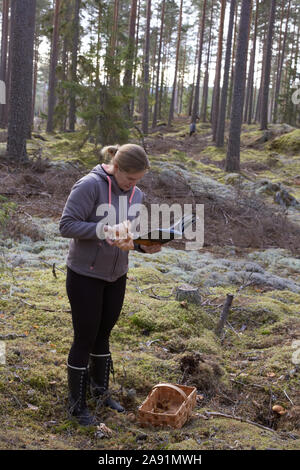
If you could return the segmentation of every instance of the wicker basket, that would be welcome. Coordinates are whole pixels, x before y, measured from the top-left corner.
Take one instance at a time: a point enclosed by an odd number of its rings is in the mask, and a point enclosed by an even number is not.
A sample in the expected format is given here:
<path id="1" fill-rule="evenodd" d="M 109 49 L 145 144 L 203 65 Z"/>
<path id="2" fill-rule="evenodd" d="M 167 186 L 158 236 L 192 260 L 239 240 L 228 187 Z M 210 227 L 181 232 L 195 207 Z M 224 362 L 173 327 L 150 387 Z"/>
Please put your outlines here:
<path id="1" fill-rule="evenodd" d="M 154 386 L 138 410 L 138 415 L 140 423 L 143 426 L 151 425 L 154 426 L 169 426 L 175 428 L 181 428 L 191 414 L 196 402 L 196 387 L 177 385 L 166 383 L 161 383 Z"/>

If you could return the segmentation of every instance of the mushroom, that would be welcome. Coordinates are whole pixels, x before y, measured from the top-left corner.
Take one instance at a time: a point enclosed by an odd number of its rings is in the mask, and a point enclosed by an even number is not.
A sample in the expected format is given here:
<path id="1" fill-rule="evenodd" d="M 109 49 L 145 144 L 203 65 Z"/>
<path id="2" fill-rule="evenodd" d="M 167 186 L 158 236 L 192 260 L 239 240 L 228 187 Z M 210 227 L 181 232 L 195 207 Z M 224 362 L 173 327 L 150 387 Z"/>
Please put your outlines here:
<path id="1" fill-rule="evenodd" d="M 272 408 L 273 411 L 280 415 L 284 415 L 286 412 L 286 410 L 280 405 L 274 405 Z"/>

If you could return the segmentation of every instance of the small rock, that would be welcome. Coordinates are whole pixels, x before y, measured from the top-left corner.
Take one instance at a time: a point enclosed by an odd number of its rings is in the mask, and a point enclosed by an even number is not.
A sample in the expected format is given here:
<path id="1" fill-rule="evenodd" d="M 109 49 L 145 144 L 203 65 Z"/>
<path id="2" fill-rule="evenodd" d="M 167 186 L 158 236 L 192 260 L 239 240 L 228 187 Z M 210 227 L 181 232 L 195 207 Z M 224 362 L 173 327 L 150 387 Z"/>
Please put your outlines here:
<path id="1" fill-rule="evenodd" d="M 129 389 L 127 392 L 127 396 L 130 398 L 135 398 L 137 394 L 135 389 Z"/>
<path id="2" fill-rule="evenodd" d="M 103 423 L 99 423 L 101 424 L 97 426 L 97 430 L 95 433 L 95 437 L 98 438 L 109 438 L 113 435 L 113 431 Z"/>

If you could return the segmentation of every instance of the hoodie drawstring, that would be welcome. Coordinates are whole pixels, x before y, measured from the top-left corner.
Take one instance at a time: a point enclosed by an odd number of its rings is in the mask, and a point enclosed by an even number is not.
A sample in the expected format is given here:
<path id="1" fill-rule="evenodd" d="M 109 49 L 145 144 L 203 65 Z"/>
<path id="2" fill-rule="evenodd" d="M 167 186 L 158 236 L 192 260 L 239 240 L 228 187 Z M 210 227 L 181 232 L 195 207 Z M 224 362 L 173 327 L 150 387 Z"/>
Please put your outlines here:
<path id="1" fill-rule="evenodd" d="M 109 188 L 109 206 L 111 206 L 111 188 L 112 182 L 111 184 L 111 179 L 107 174 L 106 176 L 108 180 Z M 135 191 L 135 187 L 136 189 L 135 185 L 132 190 L 132 192 L 129 200 L 129 204 L 131 204 Z"/>
<path id="2" fill-rule="evenodd" d="M 132 200 L 135 190 L 136 187 L 134 186 L 132 190 L 132 192 L 131 196 L 129 200 L 129 204 L 131 204 Z"/>
<path id="3" fill-rule="evenodd" d="M 108 182 L 109 186 L 109 206 L 111 206 L 111 180 L 109 176 L 107 175 Z"/>

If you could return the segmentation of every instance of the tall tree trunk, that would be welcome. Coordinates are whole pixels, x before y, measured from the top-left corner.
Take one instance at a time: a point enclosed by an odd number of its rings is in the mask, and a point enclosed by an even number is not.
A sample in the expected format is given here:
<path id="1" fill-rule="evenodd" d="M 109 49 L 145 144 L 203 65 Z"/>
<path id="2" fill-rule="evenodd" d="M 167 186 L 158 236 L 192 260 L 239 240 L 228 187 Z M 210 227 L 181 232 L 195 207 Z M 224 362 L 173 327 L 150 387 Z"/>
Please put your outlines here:
<path id="1" fill-rule="evenodd" d="M 56 69 L 58 57 L 58 42 L 59 20 L 60 4 L 60 0 L 55 0 L 55 8 L 53 22 L 53 27 L 52 44 L 51 51 L 49 72 L 48 99 L 48 109 L 47 126 L 46 128 L 47 132 L 53 132 L 54 120 L 54 113 L 56 97 L 55 95 L 56 81 Z"/>
<path id="2" fill-rule="evenodd" d="M 232 52 L 232 60 L 230 81 L 228 97 L 228 103 L 227 110 L 228 108 L 227 115 L 227 119 L 231 118 L 230 117 L 231 112 L 232 96 L 234 79 L 235 67 L 236 44 L 237 40 L 238 22 L 238 16 L 239 18 L 238 11 L 238 1 L 236 4 L 235 19 L 234 34 Z"/>
<path id="3" fill-rule="evenodd" d="M 183 0 L 181 0 L 180 5 L 179 18 L 178 29 L 177 38 L 176 55 L 175 64 L 174 79 L 173 83 L 171 101 L 169 110 L 168 125 L 169 126 L 171 126 L 174 114 L 175 94 L 176 89 L 177 85 L 177 74 L 178 68 L 179 54 L 181 38 L 182 16 Z"/>
<path id="4" fill-rule="evenodd" d="M 28 160 L 26 148 L 26 139 L 29 133 L 31 121 L 32 99 L 33 52 L 35 23 L 36 4 L 36 0 L 12 0 L 11 6 L 12 18 L 11 38 L 12 44 L 11 50 L 12 54 L 11 61 L 11 76 L 10 99 L 7 147 L 7 151 L 10 156 L 20 161 Z"/>
<path id="5" fill-rule="evenodd" d="M 185 43 L 184 54 L 183 61 L 181 74 L 180 87 L 179 100 L 178 107 L 178 111 L 180 115 L 182 113 L 183 103 L 184 84 L 185 71 L 187 55 L 187 44 L 185 40 Z"/>
<path id="6" fill-rule="evenodd" d="M 288 27 L 290 14 L 290 10 L 291 0 L 289 0 L 288 8 L 287 13 L 286 23 L 284 36 L 282 50 L 281 47 L 281 41 L 279 42 L 278 66 L 277 70 L 276 79 L 275 91 L 274 100 L 273 123 L 277 123 L 278 101 L 282 72 L 283 65 L 285 52 Z M 280 40 L 281 40 L 281 36 L 280 34 Z"/>
<path id="7" fill-rule="evenodd" d="M 6 87 L 6 106 L 4 109 L 3 121 L 6 125 L 7 128 L 8 124 L 8 120 L 10 104 L 10 98 L 9 100 L 10 95 L 11 79 L 11 68 L 12 46 L 11 34 L 12 22 L 12 7 L 10 2 L 10 13 L 9 17 L 8 34 L 9 38 L 8 53 L 7 67 L 6 74 L 6 81 L 5 79 Z"/>
<path id="8" fill-rule="evenodd" d="M 71 75 L 71 79 L 74 84 L 77 80 L 77 62 L 79 42 L 79 32 L 80 14 L 81 0 L 75 0 L 75 4 L 73 24 L 73 29 L 72 52 Z M 70 92 L 69 107 L 69 129 L 72 133 L 75 131 L 76 115 L 76 93 L 72 88 Z"/>
<path id="9" fill-rule="evenodd" d="M 165 10 L 165 0 L 163 0 L 162 7 L 161 16 L 160 35 L 159 46 L 158 55 L 158 59 L 156 75 L 155 99 L 154 109 L 153 113 L 152 128 L 155 128 L 157 124 L 158 113 L 159 97 L 159 82 L 160 78 L 161 56 L 162 49 L 163 33 L 164 24 Z"/>
<path id="10" fill-rule="evenodd" d="M 62 81 L 68 81 L 69 67 L 68 52 L 70 51 L 71 47 L 69 33 L 69 28 L 63 36 L 63 43 L 61 55 L 62 73 Z M 68 96 L 69 94 L 65 88 L 61 87 L 61 94 L 60 98 L 63 111 L 61 115 L 60 128 L 60 132 L 66 132 L 67 126 L 68 112 Z M 66 24 L 69 25 L 71 21 L 72 9 L 72 2 L 64 2 L 62 5 L 64 8 L 61 13 L 65 19 Z M 96 74 L 97 77 L 97 71 Z"/>
<path id="11" fill-rule="evenodd" d="M 266 48 L 266 53 L 264 66 L 263 73 L 263 82 L 261 100 L 261 116 L 260 123 L 261 121 L 260 130 L 267 130 L 268 118 L 268 100 L 269 94 L 270 72 L 271 66 L 272 44 L 272 40 L 274 24 L 275 16 L 276 0 L 271 0 L 271 6 L 269 20 L 267 39 Z"/>
<path id="12" fill-rule="evenodd" d="M 253 39 L 253 44 L 252 48 L 249 68 L 248 83 L 248 94 L 249 98 L 248 105 L 248 113 L 246 117 L 247 123 L 251 124 L 252 119 L 253 107 L 253 81 L 254 77 L 255 55 L 256 51 L 257 31 L 258 18 L 259 4 L 259 0 L 256 0 L 256 8 L 255 23 Z"/>
<path id="13" fill-rule="evenodd" d="M 222 45 L 223 37 L 224 21 L 226 5 L 226 0 L 221 0 L 221 6 L 220 25 L 219 30 L 218 51 L 217 56 L 216 71 L 215 75 L 213 96 L 212 109 L 212 129 L 213 135 L 212 140 L 215 141 L 216 139 L 217 128 L 219 107 L 220 87 L 221 68 L 222 58 Z"/>
<path id="14" fill-rule="evenodd" d="M 229 139 L 225 165 L 225 171 L 231 171 L 240 172 L 240 135 L 241 131 L 244 97 L 245 89 L 246 71 L 247 51 L 249 32 L 249 26 L 251 14 L 252 0 L 242 0 L 241 13 L 237 46 L 235 70 L 234 76 L 233 97 L 231 112 L 231 118 L 229 134 Z"/>
<path id="15" fill-rule="evenodd" d="M 100 2 L 97 2 L 98 9 L 97 30 L 97 35 L 96 56 L 96 77 L 95 81 L 97 86 L 101 85 L 100 84 L 100 59 L 101 41 L 100 37 L 101 29 L 102 9 L 102 7 L 101 0 L 98 1 Z"/>
<path id="16" fill-rule="evenodd" d="M 265 27 L 264 31 L 263 46 L 262 58 L 261 73 L 260 80 L 260 84 L 258 92 L 258 96 L 256 105 L 255 116 L 255 120 L 256 122 L 260 121 L 260 116 L 261 116 L 260 112 L 261 104 L 262 88 L 263 84 L 263 74 L 264 64 L 266 53 L 266 40 L 267 30 Z"/>
<path id="17" fill-rule="evenodd" d="M 158 116 L 159 119 L 162 119 L 162 109 L 163 95 L 164 85 L 165 73 L 166 53 L 166 45 L 164 44 L 163 52 L 162 65 L 161 79 L 160 83 L 159 96 Z"/>
<path id="18" fill-rule="evenodd" d="M 38 36 L 39 32 L 37 31 L 35 32 L 34 49 L 34 61 L 33 82 L 33 90 L 32 103 L 31 124 L 31 128 L 33 128 L 34 124 L 34 119 L 35 103 L 36 99 L 37 79 L 38 68 L 39 52 L 39 38 Z"/>
<path id="19" fill-rule="evenodd" d="M 228 91 L 229 73 L 230 65 L 231 49 L 232 41 L 233 27 L 235 7 L 236 0 L 231 0 L 230 7 L 229 21 L 228 30 L 227 40 L 225 61 L 223 82 L 219 115 L 217 122 L 216 145 L 221 148 L 224 144 L 225 117 L 226 113 L 227 95 Z"/>
<path id="20" fill-rule="evenodd" d="M 194 65 L 193 72 L 193 78 L 191 87 L 191 91 L 190 95 L 189 102 L 188 116 L 191 116 L 192 112 L 193 98 L 194 98 L 195 80 L 196 75 L 198 60 L 198 55 L 200 51 L 199 44 L 200 44 L 201 26 L 201 22 L 199 21 L 197 37 L 196 49 Z"/>
<path id="21" fill-rule="evenodd" d="M 131 105 L 130 107 L 131 111 L 130 113 L 133 118 L 134 114 L 135 96 L 136 79 L 137 65 L 138 40 L 139 42 L 139 32 L 140 12 L 140 0 L 138 0 L 138 5 L 136 31 L 135 50 L 134 58 L 133 77 L 133 90 L 134 92 L 133 97 L 131 101 Z"/>
<path id="22" fill-rule="evenodd" d="M 203 46 L 204 30 L 205 26 L 206 8 L 207 1 L 205 0 L 203 2 L 202 14 L 201 27 L 201 32 L 199 44 L 198 62 L 197 77 L 195 89 L 195 94 L 193 106 L 191 119 L 191 123 L 196 123 L 198 115 L 199 102 L 200 90 L 200 77 L 201 73 L 202 53 Z"/>
<path id="23" fill-rule="evenodd" d="M 142 128 L 143 132 L 146 136 L 148 134 L 149 116 L 148 117 L 149 111 L 149 105 L 148 101 L 149 89 L 149 64 L 150 42 L 150 32 L 151 10 L 151 0 L 147 0 L 147 13 L 145 39 L 145 47 L 144 68 L 144 72 L 143 95 L 143 105 Z"/>
<path id="24" fill-rule="evenodd" d="M 6 80 L 7 66 L 7 61 L 8 39 L 9 13 L 9 0 L 3 0 L 2 17 L 2 24 L 1 47 L 0 70 L 0 80 L 5 83 L 5 89 L 7 86 Z M 6 93 L 5 94 L 5 103 L 0 103 L 0 128 L 6 128 L 7 124 L 7 119 L 5 119 L 5 115 L 6 115 L 5 111 L 7 106 Z"/>
<path id="25" fill-rule="evenodd" d="M 107 66 L 107 83 L 109 88 L 116 90 L 119 88 L 119 71 L 117 63 L 117 57 L 118 35 L 119 11 L 119 0 L 114 0 L 113 23 L 111 36 L 106 58 Z"/>
<path id="26" fill-rule="evenodd" d="M 129 33 L 126 59 L 124 77 L 123 81 L 123 85 L 126 90 L 125 91 L 129 98 L 128 101 L 124 107 L 124 111 L 125 117 L 128 121 L 131 117 L 130 108 L 131 97 L 132 93 L 131 87 L 132 89 L 132 79 L 134 63 L 135 51 L 135 34 L 136 24 L 137 4 L 137 0 L 132 0 L 131 5 L 130 19 L 129 26 Z"/>
<path id="27" fill-rule="evenodd" d="M 209 38 L 207 54 L 206 67 L 203 86 L 202 104 L 201 111 L 200 119 L 204 122 L 206 122 L 207 116 L 207 112 L 208 92 L 209 70 L 210 57 L 210 53 L 212 38 L 212 23 L 214 2 L 212 0 L 211 9 L 210 25 L 209 34 Z"/>

